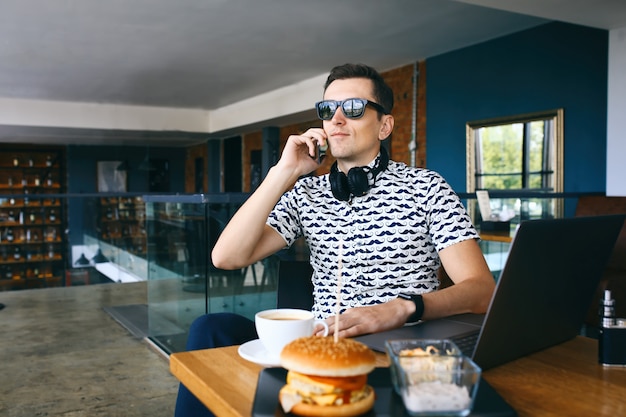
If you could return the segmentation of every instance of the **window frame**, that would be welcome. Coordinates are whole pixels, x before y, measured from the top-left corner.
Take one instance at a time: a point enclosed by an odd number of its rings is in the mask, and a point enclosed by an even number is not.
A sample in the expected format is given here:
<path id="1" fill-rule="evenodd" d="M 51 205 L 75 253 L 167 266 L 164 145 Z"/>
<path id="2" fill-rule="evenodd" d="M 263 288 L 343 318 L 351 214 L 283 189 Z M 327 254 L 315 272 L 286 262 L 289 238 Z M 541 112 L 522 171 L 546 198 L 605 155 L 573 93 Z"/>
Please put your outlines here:
<path id="1" fill-rule="evenodd" d="M 477 191 L 476 185 L 477 153 L 476 147 L 477 133 L 480 128 L 519 123 L 524 124 L 535 121 L 551 121 L 554 132 L 552 141 L 544 146 L 549 146 L 553 149 L 547 153 L 550 159 L 549 164 L 553 171 L 551 184 L 544 188 L 549 189 L 553 193 L 563 193 L 563 126 L 564 110 L 560 108 L 544 111 L 473 121 L 466 123 L 466 155 L 467 159 L 466 186 L 468 194 Z M 563 213 L 563 204 L 561 199 L 557 199 L 553 213 L 555 217 L 561 217 Z M 527 190 L 523 189 L 513 189 L 522 194 Z M 524 163 L 528 162 L 528 157 L 524 155 Z M 524 175 L 530 175 L 527 169 Z M 544 164 L 542 171 L 546 169 Z M 538 191 L 530 189 L 526 191 Z M 475 218 L 473 212 L 471 218 Z"/>

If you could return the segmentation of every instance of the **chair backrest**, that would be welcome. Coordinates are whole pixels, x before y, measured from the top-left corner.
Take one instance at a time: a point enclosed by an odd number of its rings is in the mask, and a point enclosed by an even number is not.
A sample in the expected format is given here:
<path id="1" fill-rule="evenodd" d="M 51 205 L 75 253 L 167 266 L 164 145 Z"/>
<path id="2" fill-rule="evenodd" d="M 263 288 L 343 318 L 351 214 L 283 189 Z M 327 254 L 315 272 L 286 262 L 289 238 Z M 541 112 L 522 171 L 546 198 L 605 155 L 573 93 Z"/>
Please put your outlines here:
<path id="1" fill-rule="evenodd" d="M 311 310 L 313 305 L 313 285 L 311 280 L 313 269 L 308 261 L 290 261 L 282 260 L 279 262 L 278 277 L 277 302 L 277 308 L 296 308 L 300 309 Z"/>

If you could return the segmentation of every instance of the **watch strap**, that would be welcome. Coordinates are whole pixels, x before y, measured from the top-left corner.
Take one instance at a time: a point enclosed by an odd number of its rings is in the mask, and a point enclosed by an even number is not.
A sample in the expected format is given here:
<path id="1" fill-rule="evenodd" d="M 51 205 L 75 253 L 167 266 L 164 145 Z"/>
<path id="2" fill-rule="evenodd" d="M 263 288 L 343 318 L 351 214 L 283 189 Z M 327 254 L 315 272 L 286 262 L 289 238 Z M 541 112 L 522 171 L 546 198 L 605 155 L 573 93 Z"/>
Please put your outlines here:
<path id="1" fill-rule="evenodd" d="M 406 323 L 409 324 L 416 323 L 421 320 L 424 312 L 424 306 L 423 299 L 422 295 L 418 294 L 399 294 L 398 297 L 404 299 L 411 301 L 415 304 L 415 312 L 413 313 L 407 318 Z"/>

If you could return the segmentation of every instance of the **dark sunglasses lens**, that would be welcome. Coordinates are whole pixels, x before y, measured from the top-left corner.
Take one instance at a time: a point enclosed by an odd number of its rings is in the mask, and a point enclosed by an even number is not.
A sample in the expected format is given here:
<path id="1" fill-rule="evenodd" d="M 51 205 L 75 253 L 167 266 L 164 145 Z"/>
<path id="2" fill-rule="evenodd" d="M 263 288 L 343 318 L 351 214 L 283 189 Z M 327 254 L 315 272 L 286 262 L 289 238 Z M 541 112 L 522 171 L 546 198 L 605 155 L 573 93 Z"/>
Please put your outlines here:
<path id="1" fill-rule="evenodd" d="M 363 100 L 357 99 L 350 99 L 342 102 L 342 108 L 344 113 L 346 117 L 356 119 L 354 118 L 359 118 L 363 115 L 365 108 L 365 104 Z"/>
<path id="2" fill-rule="evenodd" d="M 330 101 L 322 101 L 317 104 L 317 109 L 318 117 L 323 120 L 331 120 L 337 108 L 337 103 Z"/>

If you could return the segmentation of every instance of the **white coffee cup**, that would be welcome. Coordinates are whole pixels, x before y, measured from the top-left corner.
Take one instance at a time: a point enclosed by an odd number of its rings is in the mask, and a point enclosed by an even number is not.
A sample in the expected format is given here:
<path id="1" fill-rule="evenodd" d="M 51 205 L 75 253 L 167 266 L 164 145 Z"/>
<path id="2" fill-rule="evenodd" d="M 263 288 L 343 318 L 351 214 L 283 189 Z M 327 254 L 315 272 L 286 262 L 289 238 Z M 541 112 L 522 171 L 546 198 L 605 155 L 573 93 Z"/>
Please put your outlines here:
<path id="1" fill-rule="evenodd" d="M 328 326 L 323 320 L 316 320 L 312 312 L 306 310 L 281 308 L 277 309 L 266 310 L 256 313 L 255 318 L 255 326 L 260 340 L 267 352 L 268 356 L 278 359 L 284 346 L 297 338 L 311 336 L 316 325 L 319 324 L 325 328 L 324 336 L 328 335 Z"/>

